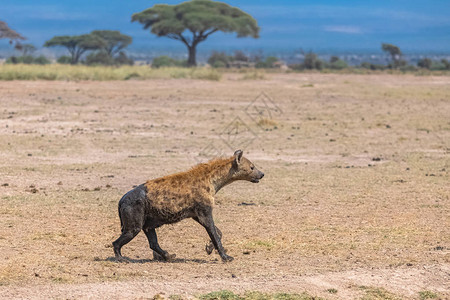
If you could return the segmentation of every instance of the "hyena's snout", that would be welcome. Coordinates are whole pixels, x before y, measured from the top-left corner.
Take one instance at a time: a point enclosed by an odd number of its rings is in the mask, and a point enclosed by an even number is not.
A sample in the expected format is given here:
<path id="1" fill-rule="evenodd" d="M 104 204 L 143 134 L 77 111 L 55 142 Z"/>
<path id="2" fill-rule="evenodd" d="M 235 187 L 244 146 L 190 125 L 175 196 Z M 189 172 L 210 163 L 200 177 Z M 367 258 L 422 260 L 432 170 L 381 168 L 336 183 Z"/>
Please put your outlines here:
<path id="1" fill-rule="evenodd" d="M 252 179 L 251 178 L 251 182 L 256 183 L 258 183 L 260 179 L 261 180 L 264 176 L 264 173 L 258 170 L 257 169 Z"/>

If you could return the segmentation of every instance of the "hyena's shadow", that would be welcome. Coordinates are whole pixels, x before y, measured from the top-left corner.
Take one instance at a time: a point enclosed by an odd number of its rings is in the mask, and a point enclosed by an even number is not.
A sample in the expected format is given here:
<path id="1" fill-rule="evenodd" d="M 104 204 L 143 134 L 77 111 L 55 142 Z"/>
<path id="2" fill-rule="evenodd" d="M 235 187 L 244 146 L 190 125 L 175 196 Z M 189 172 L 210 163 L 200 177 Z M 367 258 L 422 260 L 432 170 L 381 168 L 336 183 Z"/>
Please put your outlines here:
<path id="1" fill-rule="evenodd" d="M 209 261 L 202 259 L 192 259 L 176 258 L 170 261 L 163 261 L 155 259 L 134 259 L 129 257 L 123 256 L 123 260 L 122 261 L 118 261 L 115 257 L 109 257 L 105 259 L 101 259 L 97 258 L 93 260 L 96 261 L 108 261 L 118 263 L 133 263 L 137 264 L 152 263 L 190 263 L 188 262 L 199 264 L 214 264 L 218 263 L 218 262 L 217 258 L 216 260 Z"/>

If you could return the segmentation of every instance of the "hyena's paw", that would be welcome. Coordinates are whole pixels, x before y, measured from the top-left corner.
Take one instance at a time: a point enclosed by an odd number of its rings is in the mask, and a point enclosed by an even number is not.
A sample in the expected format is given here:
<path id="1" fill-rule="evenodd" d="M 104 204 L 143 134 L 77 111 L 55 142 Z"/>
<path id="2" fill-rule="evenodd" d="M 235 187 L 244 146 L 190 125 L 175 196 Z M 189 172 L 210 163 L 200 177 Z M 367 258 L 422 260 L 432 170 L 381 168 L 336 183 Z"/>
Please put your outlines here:
<path id="1" fill-rule="evenodd" d="M 223 262 L 230 262 L 234 260 L 235 259 L 231 256 L 225 254 L 221 257 Z"/>
<path id="2" fill-rule="evenodd" d="M 153 260 L 158 261 L 165 261 L 165 260 L 161 255 L 154 251 L 153 252 Z"/>
<path id="3" fill-rule="evenodd" d="M 212 242 L 211 243 L 211 240 L 209 244 L 206 244 L 205 249 L 206 253 L 209 255 L 213 252 L 215 248 Z M 224 249 L 224 252 L 227 253 L 227 249 Z"/>
<path id="4" fill-rule="evenodd" d="M 159 254 L 158 253 L 154 251 L 153 254 L 153 259 L 156 261 L 172 261 L 176 258 L 176 254 L 170 254 L 166 252 L 166 255 L 165 253 L 164 257 Z"/>
<path id="5" fill-rule="evenodd" d="M 167 253 L 165 257 L 165 261 L 170 262 L 174 260 L 175 260 L 176 256 L 176 254 L 171 254 Z"/>

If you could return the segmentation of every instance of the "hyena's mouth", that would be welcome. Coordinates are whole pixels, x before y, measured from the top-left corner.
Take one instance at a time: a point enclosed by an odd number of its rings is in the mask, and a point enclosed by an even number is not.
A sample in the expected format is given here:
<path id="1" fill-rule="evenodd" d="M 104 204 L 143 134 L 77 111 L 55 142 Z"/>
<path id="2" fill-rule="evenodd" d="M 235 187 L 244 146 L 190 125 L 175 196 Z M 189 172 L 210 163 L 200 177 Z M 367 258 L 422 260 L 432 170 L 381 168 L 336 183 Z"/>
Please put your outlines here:
<path id="1" fill-rule="evenodd" d="M 254 183 L 259 183 L 259 179 L 252 179 L 251 182 Z"/>

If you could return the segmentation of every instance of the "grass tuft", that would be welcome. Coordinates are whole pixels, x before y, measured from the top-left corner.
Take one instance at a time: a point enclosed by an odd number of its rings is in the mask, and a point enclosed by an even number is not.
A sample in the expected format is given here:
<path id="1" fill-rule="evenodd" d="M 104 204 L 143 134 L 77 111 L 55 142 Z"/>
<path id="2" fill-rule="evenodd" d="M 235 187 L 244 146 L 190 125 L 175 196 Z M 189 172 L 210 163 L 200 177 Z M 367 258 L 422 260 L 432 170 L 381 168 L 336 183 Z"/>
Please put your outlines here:
<path id="1" fill-rule="evenodd" d="M 440 297 L 439 296 L 438 294 L 431 291 L 427 291 L 421 291 L 419 292 L 419 296 L 420 300 L 432 299 L 436 299 Z"/>
<path id="2" fill-rule="evenodd" d="M 378 288 L 362 286 L 359 288 L 365 292 L 365 293 L 361 298 L 361 300 L 399 300 L 403 298 L 401 297 L 389 292 L 382 288 Z"/>
<path id="3" fill-rule="evenodd" d="M 250 71 L 245 73 L 242 78 L 244 80 L 261 80 L 266 79 L 265 74 L 263 71 L 259 71 L 255 70 L 254 71 Z"/>
<path id="4" fill-rule="evenodd" d="M 278 124 L 275 120 L 271 119 L 269 119 L 263 118 L 258 121 L 258 125 L 262 127 L 274 127 L 278 125 Z"/>
<path id="5" fill-rule="evenodd" d="M 213 292 L 203 295 L 200 296 L 199 299 L 204 300 L 238 300 L 243 299 L 238 295 L 237 295 L 232 292 L 227 290 L 221 290 L 223 291 L 219 291 Z"/>

